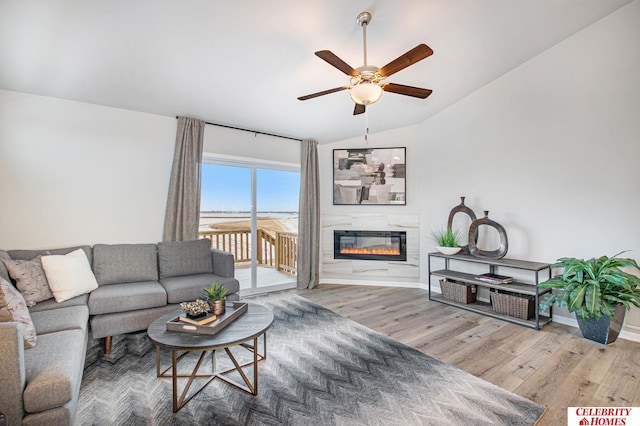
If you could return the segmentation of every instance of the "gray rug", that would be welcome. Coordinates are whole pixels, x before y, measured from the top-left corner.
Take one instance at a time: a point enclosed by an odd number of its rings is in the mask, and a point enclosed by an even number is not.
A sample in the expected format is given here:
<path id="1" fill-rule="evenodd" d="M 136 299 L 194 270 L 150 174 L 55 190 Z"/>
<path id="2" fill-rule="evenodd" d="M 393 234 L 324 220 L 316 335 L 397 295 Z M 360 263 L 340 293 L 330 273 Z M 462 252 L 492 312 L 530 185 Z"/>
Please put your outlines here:
<path id="1" fill-rule="evenodd" d="M 296 295 L 284 293 L 257 297 L 249 300 L 270 307 L 275 315 L 275 321 L 268 333 L 268 359 L 260 365 L 259 396 L 253 397 L 216 379 L 175 415 L 171 410 L 171 380 L 155 378 L 155 352 L 144 334 L 131 335 L 114 343 L 122 348 L 118 359 L 104 359 L 95 345 L 89 346 L 76 421 L 81 425 L 385 425 L 533 425 L 545 410 L 543 406 L 509 392 L 369 329 Z M 169 362 L 168 355 L 162 354 L 165 365 Z"/>

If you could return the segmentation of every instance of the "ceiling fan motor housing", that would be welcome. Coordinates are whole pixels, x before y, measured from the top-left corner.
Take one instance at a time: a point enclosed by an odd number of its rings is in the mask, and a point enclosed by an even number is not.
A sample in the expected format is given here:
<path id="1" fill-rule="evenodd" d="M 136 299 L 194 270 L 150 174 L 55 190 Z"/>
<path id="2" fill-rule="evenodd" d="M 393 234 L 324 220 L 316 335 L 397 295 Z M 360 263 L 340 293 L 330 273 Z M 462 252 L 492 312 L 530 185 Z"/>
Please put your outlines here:
<path id="1" fill-rule="evenodd" d="M 367 25 L 370 23 L 372 16 L 369 12 L 365 11 L 360 13 L 357 17 L 356 22 L 361 26 Z"/>
<path id="2" fill-rule="evenodd" d="M 356 85 L 364 81 L 373 83 L 377 84 L 386 78 L 379 74 L 379 68 L 374 66 L 362 66 L 355 69 L 358 71 L 358 75 L 351 78 L 351 85 Z"/>

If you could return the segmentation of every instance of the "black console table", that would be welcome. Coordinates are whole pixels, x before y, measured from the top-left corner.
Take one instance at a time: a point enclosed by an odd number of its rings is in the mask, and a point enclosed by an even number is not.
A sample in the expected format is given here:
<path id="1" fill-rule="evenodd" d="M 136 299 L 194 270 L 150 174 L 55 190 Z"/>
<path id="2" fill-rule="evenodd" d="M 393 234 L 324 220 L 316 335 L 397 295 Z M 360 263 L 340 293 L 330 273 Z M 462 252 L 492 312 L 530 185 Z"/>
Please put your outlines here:
<path id="1" fill-rule="evenodd" d="M 551 278 L 551 264 L 512 259 L 489 259 L 460 254 L 448 255 L 437 252 L 428 254 L 429 285 L 429 299 L 517 324 L 538 330 L 552 320 L 552 310 L 550 309 L 547 315 L 541 315 L 539 308 L 540 297 L 552 290 L 539 287 L 541 273 L 546 274 L 545 280 Z M 487 288 L 491 291 L 503 290 L 515 294 L 535 297 L 535 316 L 531 319 L 523 319 L 495 312 L 490 303 L 479 301 L 467 304 L 445 299 L 439 294 L 432 293 L 432 276 L 440 277 L 462 283 L 475 285 L 479 288 Z M 506 284 L 490 283 L 474 278 L 483 273 L 495 273 L 503 275 L 510 275 L 503 271 L 507 269 L 518 270 L 533 276 L 532 283 L 524 282 L 516 278 L 512 283 Z M 433 270 L 434 261 L 444 266 L 440 269 Z M 483 271 L 479 271 L 477 267 L 469 264 L 481 265 Z M 475 268 L 476 272 L 472 273 L 468 270 Z"/>

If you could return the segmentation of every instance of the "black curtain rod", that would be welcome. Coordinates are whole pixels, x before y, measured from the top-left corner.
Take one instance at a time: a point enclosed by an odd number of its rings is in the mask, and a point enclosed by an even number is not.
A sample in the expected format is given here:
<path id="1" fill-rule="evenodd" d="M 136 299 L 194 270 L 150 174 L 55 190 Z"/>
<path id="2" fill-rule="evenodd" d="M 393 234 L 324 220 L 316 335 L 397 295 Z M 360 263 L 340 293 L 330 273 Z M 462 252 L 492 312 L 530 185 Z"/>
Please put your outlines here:
<path id="1" fill-rule="evenodd" d="M 205 121 L 205 124 L 221 127 L 248 132 L 256 134 L 260 134 L 270 136 L 286 139 L 293 140 L 301 142 L 303 140 L 301 139 L 285 136 L 269 133 L 253 130 L 236 127 L 232 126 L 209 122 Z M 180 118 L 176 115 L 176 119 Z"/>

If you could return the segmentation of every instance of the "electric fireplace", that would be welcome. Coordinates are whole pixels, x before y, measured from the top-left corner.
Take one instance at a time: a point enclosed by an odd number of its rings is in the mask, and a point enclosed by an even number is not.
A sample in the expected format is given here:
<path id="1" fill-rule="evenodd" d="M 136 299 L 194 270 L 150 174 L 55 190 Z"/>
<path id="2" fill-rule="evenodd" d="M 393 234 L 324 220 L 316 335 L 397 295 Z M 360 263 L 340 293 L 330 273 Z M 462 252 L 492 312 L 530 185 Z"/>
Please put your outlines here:
<path id="1" fill-rule="evenodd" d="M 365 231 L 343 230 L 334 230 L 334 259 L 341 259 L 375 260 L 396 261 L 406 261 L 406 231 Z"/>

